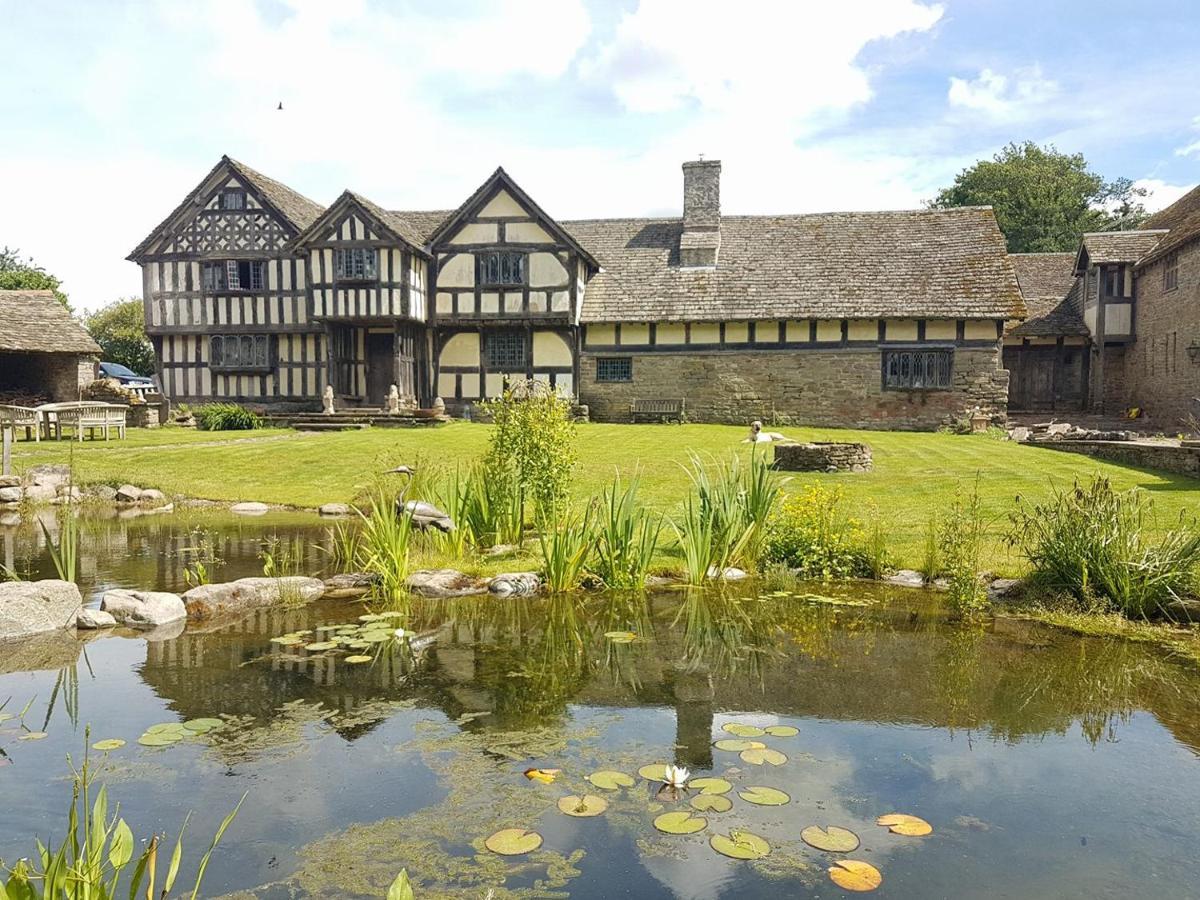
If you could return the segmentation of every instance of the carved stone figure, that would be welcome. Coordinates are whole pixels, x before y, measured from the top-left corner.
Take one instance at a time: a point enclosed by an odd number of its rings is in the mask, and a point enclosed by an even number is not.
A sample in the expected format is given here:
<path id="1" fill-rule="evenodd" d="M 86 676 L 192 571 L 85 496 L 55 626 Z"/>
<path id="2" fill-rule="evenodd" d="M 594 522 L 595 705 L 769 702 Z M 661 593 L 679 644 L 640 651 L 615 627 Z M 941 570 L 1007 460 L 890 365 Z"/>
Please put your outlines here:
<path id="1" fill-rule="evenodd" d="M 386 411 L 388 415 L 398 415 L 400 411 L 400 398 L 397 384 L 392 384 L 386 399 Z"/>
<path id="2" fill-rule="evenodd" d="M 335 413 L 334 402 L 334 391 L 332 385 L 327 385 L 324 390 L 322 399 L 323 405 L 323 413 L 326 415 L 331 415 Z"/>

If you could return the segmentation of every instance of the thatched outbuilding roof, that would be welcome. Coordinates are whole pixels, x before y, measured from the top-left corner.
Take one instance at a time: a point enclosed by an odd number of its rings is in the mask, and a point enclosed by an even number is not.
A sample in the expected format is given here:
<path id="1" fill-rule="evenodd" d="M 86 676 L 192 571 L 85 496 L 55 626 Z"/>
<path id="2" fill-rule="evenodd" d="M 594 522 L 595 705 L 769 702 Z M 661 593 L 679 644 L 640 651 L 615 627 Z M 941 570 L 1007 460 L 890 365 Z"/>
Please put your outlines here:
<path id="1" fill-rule="evenodd" d="M 100 355 L 102 350 L 79 322 L 73 318 L 51 291 L 35 290 L 0 290 L 0 352 L 61 353 Z"/>

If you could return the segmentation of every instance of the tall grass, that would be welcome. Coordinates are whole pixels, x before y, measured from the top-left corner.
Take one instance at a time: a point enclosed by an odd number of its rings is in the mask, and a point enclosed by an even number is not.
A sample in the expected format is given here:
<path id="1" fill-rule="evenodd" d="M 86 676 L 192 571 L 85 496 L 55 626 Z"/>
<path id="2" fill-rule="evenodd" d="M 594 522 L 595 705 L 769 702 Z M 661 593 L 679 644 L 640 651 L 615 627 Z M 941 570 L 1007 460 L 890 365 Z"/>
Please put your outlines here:
<path id="1" fill-rule="evenodd" d="M 461 520 L 456 519 L 456 525 L 466 531 L 468 538 L 475 547 L 483 549 L 500 544 L 520 544 L 524 530 L 524 502 L 521 492 L 504 483 L 504 479 L 493 477 L 483 465 L 475 465 L 461 483 L 459 503 L 461 511 Z"/>
<path id="2" fill-rule="evenodd" d="M 939 540 L 939 521 L 936 514 L 932 514 L 927 520 L 923 538 L 921 559 L 919 571 L 926 583 L 932 583 L 941 572 L 942 565 L 941 552 Z"/>
<path id="3" fill-rule="evenodd" d="M 361 558 L 366 571 L 379 576 L 381 590 L 391 599 L 404 593 L 409 572 L 409 553 L 413 529 L 411 516 L 407 513 L 397 514 L 394 496 L 379 489 L 370 496 L 367 512 L 359 511 L 361 522 Z"/>
<path id="4" fill-rule="evenodd" d="M 77 579 L 80 527 L 69 502 L 64 504 L 58 517 L 58 536 L 56 540 L 43 520 L 39 521 L 51 559 L 60 580 L 73 582 Z"/>
<path id="5" fill-rule="evenodd" d="M 661 534 L 663 517 L 653 514 L 638 503 L 639 478 L 635 477 L 623 488 L 619 475 L 603 491 L 598 505 L 600 510 L 596 534 L 595 571 L 610 589 L 643 589 Z"/>
<path id="6" fill-rule="evenodd" d="M 339 521 L 327 530 L 327 541 L 323 549 L 337 573 L 348 573 L 356 571 L 360 564 L 362 553 L 362 533 L 359 526 L 349 521 Z"/>
<path id="7" fill-rule="evenodd" d="M 571 591 L 580 586 L 586 565 L 593 549 L 595 534 L 591 519 L 591 507 L 578 514 L 568 514 L 546 520 L 539 530 L 538 540 L 543 566 L 543 579 L 548 589 L 553 592 Z"/>
<path id="8" fill-rule="evenodd" d="M 987 607 L 987 593 L 980 574 L 983 538 L 985 530 L 977 477 L 969 491 L 960 484 L 948 511 L 941 524 L 939 546 L 949 584 L 947 598 L 952 608 L 960 614 L 973 614 Z"/>

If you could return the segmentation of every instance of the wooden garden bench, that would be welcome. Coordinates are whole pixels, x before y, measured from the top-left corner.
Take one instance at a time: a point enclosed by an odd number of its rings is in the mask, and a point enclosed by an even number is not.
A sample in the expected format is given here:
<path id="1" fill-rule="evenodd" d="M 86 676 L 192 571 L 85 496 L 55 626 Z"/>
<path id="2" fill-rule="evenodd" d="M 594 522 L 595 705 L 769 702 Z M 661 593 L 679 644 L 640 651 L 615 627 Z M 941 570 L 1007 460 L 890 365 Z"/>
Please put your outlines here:
<path id="1" fill-rule="evenodd" d="M 77 440 L 82 441 L 86 431 L 94 438 L 97 431 L 102 431 L 105 440 L 109 440 L 110 430 L 115 430 L 120 438 L 126 437 L 126 418 L 128 409 L 125 405 L 96 402 L 81 402 L 77 403 L 49 404 L 42 408 L 47 417 L 47 433 L 61 440 L 66 428 L 74 429 Z"/>
<path id="2" fill-rule="evenodd" d="M 683 423 L 685 413 L 685 399 L 659 399 L 635 399 L 631 404 L 631 421 L 635 423 L 642 421 Z"/>
<path id="3" fill-rule="evenodd" d="M 40 415 L 37 409 L 12 405 L 0 406 L 0 428 L 11 427 L 15 430 L 24 427 L 26 434 L 26 440 L 40 441 L 41 429 Z"/>

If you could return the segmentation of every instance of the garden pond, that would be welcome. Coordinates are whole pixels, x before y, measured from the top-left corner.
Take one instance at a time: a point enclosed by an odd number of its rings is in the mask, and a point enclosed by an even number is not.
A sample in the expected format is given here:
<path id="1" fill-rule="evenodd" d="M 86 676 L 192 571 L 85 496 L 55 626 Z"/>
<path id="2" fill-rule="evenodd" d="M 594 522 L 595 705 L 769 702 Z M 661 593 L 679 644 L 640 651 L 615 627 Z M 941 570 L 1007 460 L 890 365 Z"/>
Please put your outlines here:
<path id="1" fill-rule="evenodd" d="M 118 750 L 90 752 L 98 776 L 137 835 L 174 834 L 191 811 L 180 883 L 186 885 L 219 822 L 248 794 L 206 873 L 202 895 L 243 898 L 380 898 L 405 866 L 419 897 L 721 898 L 846 896 L 827 873 L 840 860 L 861 860 L 883 874 L 878 897 L 1200 897 L 1191 852 L 1200 824 L 1200 674 L 1190 665 L 1142 644 L 1075 636 L 1017 620 L 951 623 L 926 592 L 853 585 L 778 589 L 761 585 L 617 595 L 412 600 L 384 613 L 347 600 L 259 611 L 241 622 L 155 637 L 57 635 L 0 646 L 0 701 L 11 718 L 0 724 L 0 858 L 10 862 L 61 836 L 72 789 L 67 757 L 78 763 L 87 743 L 122 739 Z M 325 526 L 309 515 L 278 513 L 248 520 L 213 510 L 151 517 L 88 519 L 83 530 L 80 581 L 91 603 L 109 586 L 184 591 L 183 565 L 200 551 L 212 560 L 214 581 L 261 574 L 264 541 L 308 574 L 320 570 Z M 39 528 L 0 528 L 4 561 L 35 577 L 53 577 Z M 662 763 L 682 766 L 709 782 L 673 795 L 638 772 Z M 521 856 L 492 853 L 483 842 L 503 828 L 536 832 Z M 925 837 L 894 833 L 875 819 L 891 812 L 916 815 L 933 827 Z M 808 826 L 839 826 L 834 844 L 859 846 L 848 853 L 819 850 L 800 837 Z M 677 810 L 673 830 L 701 829 L 688 834 L 663 833 L 654 822 Z M 396 639 L 391 623 L 413 634 Z"/>

